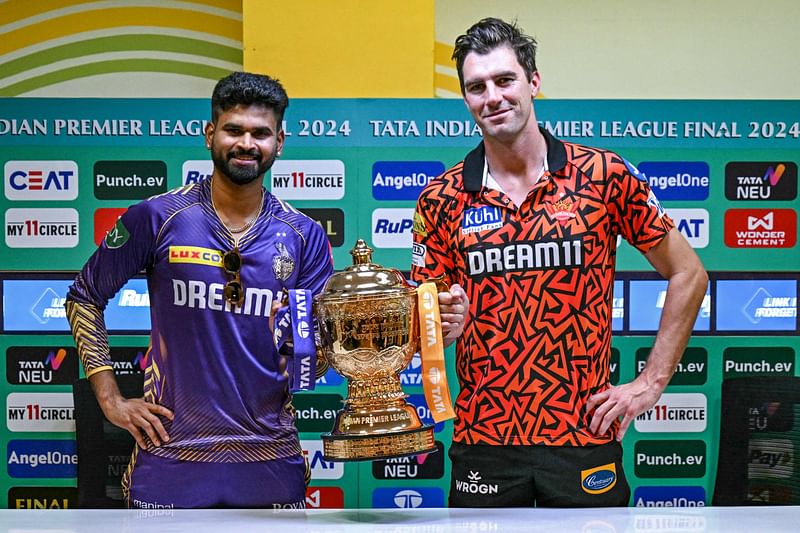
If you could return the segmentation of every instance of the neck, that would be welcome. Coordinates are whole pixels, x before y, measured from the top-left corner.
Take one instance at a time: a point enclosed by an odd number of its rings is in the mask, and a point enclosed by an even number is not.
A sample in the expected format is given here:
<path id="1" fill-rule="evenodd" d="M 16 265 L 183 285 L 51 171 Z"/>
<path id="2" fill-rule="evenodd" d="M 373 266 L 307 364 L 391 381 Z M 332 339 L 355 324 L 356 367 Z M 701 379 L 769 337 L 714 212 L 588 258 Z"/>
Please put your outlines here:
<path id="1" fill-rule="evenodd" d="M 260 179 L 244 185 L 237 185 L 215 172 L 211 179 L 211 194 L 212 204 L 218 216 L 224 225 L 230 230 L 242 227 L 252 223 L 257 216 L 261 208 L 263 199 L 263 187 Z"/>
<path id="2" fill-rule="evenodd" d="M 535 128 L 529 128 L 509 141 L 493 138 L 485 138 L 484 143 L 486 158 L 492 177 L 500 183 L 513 181 L 524 187 L 532 187 L 539 178 L 542 172 L 547 154 L 546 142 L 537 125 Z"/>

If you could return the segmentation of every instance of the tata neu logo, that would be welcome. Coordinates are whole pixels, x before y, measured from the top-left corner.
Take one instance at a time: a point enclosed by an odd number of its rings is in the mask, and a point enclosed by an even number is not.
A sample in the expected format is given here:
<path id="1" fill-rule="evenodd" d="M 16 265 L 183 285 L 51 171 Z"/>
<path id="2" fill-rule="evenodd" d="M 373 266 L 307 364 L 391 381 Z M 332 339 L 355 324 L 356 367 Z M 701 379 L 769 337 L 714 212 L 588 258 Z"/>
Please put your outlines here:
<path id="1" fill-rule="evenodd" d="M 730 200 L 760 201 L 773 200 L 794 200 L 797 195 L 797 184 L 798 176 L 797 165 L 793 162 L 731 162 L 726 165 L 725 172 L 725 190 L 726 198 Z"/>
<path id="2" fill-rule="evenodd" d="M 411 456 L 372 461 L 372 475 L 377 479 L 440 479 L 444 473 L 444 459 L 445 455 L 443 443 L 436 441 L 436 452 Z"/>
<path id="3" fill-rule="evenodd" d="M 63 385 L 72 384 L 78 377 L 78 361 L 77 350 L 73 347 L 10 346 L 6 352 L 6 375 L 8 383 L 16 385 Z"/>
<path id="4" fill-rule="evenodd" d="M 167 191 L 167 172 L 166 163 L 162 161 L 97 161 L 94 166 L 94 189 L 95 197 L 99 199 L 121 200 L 128 199 L 144 199 Z"/>
<path id="5" fill-rule="evenodd" d="M 7 161 L 4 166 L 4 180 L 5 196 L 10 200 L 75 200 L 78 195 L 78 170 L 77 163 L 73 161 Z"/>
<path id="6" fill-rule="evenodd" d="M 795 246 L 797 239 L 797 214 L 795 210 L 789 209 L 730 209 L 725 212 L 724 232 L 726 246 L 734 248 L 790 248 Z"/>

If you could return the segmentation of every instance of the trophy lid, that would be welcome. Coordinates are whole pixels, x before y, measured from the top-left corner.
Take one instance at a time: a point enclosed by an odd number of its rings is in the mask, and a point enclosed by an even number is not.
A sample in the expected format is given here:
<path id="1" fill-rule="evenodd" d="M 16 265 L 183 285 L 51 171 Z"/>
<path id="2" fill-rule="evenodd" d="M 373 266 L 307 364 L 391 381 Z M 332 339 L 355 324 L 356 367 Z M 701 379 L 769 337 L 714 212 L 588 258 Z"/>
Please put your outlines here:
<path id="1" fill-rule="evenodd" d="M 343 297 L 363 295 L 376 296 L 382 295 L 390 296 L 415 290 L 408 283 L 403 275 L 398 269 L 386 268 L 372 262 L 372 250 L 363 239 L 358 239 L 357 243 L 350 252 L 353 258 L 353 264 L 342 271 L 334 274 L 328 279 L 323 290 L 317 297 L 323 299 L 330 297 Z"/>

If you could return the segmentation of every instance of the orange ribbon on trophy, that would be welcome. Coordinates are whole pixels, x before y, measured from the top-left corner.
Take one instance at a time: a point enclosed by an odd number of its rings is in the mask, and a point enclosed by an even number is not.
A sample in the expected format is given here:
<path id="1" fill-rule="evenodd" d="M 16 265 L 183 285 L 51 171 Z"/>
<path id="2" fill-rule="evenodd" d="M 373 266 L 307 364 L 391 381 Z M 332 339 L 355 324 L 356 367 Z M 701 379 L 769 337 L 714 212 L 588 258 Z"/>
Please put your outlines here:
<path id="1" fill-rule="evenodd" d="M 424 394 L 433 419 L 437 423 L 455 417 L 450 397 L 445 365 L 443 340 L 437 288 L 435 282 L 427 282 L 417 286 L 418 306 L 418 312 L 420 323 L 420 353 L 422 364 L 422 378 Z"/>

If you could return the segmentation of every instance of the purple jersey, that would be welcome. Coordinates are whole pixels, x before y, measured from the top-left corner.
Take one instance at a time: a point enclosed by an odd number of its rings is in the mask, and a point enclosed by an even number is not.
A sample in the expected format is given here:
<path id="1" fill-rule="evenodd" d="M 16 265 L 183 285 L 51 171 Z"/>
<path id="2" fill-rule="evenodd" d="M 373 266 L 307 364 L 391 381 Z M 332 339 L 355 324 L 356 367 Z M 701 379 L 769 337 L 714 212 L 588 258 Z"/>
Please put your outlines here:
<path id="1" fill-rule="evenodd" d="M 317 294 L 333 271 L 329 244 L 322 228 L 313 220 L 265 191 L 263 208 L 251 229 L 237 243 L 242 260 L 240 275 L 245 298 L 241 306 L 233 306 L 223 298 L 223 287 L 232 277 L 223 270 L 221 258 L 233 246 L 230 236 L 215 212 L 210 199 L 210 179 L 167 192 L 130 207 L 84 267 L 69 290 L 68 299 L 76 306 L 103 308 L 129 278 L 144 270 L 147 274 L 152 326 L 149 365 L 145 374 L 145 398 L 173 410 L 174 421 L 162 420 L 170 436 L 169 442 L 147 450 L 160 457 L 197 461 L 230 462 L 262 461 L 301 453 L 287 386 L 287 377 L 281 370 L 268 325 L 271 306 L 285 288 L 306 288 Z M 94 348 L 80 351 L 87 375 L 110 368 L 107 350 L 99 340 Z M 102 317 L 90 326 L 86 335 L 105 339 Z"/>

